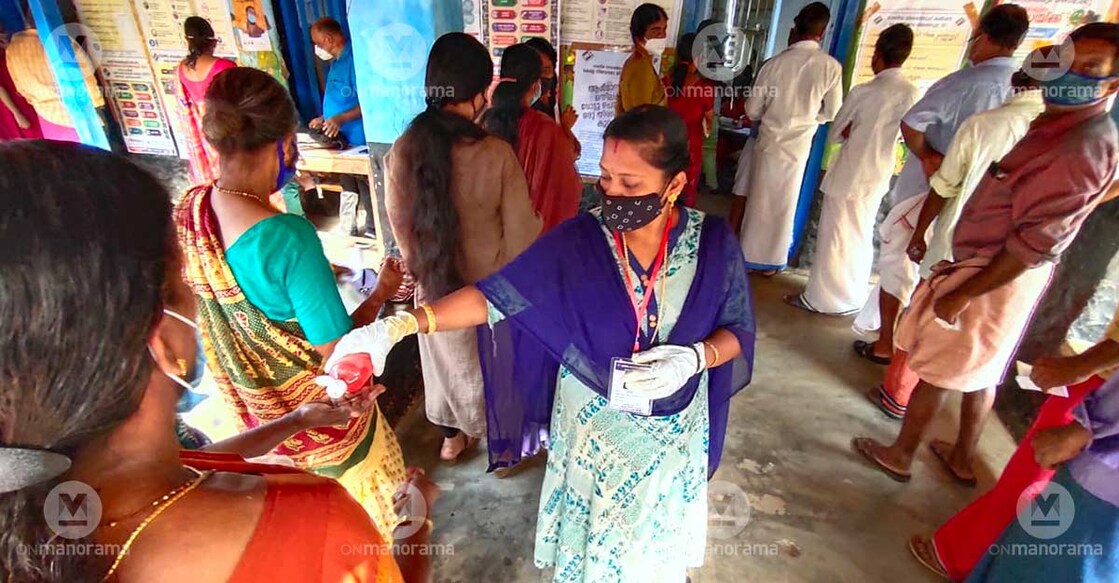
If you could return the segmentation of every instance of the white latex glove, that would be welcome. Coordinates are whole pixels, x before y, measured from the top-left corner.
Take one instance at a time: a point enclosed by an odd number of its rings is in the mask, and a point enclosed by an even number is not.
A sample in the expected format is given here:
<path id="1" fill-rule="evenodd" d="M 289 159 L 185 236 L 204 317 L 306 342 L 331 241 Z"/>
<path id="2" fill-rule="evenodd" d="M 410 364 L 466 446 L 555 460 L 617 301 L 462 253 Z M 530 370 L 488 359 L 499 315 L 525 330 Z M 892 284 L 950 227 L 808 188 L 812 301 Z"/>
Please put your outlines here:
<path id="1" fill-rule="evenodd" d="M 659 346 L 633 356 L 633 362 L 652 365 L 648 370 L 637 370 L 626 372 L 624 376 L 624 387 L 650 400 L 662 399 L 680 390 L 694 376 L 706 369 L 705 348 L 702 342 L 691 346 Z"/>
<path id="2" fill-rule="evenodd" d="M 333 351 L 326 364 L 325 370 L 329 372 L 336 362 L 347 355 L 358 353 L 366 353 L 371 357 L 375 375 L 383 374 L 387 357 L 392 348 L 406 336 L 418 333 L 419 329 L 418 322 L 411 313 L 405 313 L 376 321 L 363 327 L 354 329 L 341 338 L 336 344 Z"/>

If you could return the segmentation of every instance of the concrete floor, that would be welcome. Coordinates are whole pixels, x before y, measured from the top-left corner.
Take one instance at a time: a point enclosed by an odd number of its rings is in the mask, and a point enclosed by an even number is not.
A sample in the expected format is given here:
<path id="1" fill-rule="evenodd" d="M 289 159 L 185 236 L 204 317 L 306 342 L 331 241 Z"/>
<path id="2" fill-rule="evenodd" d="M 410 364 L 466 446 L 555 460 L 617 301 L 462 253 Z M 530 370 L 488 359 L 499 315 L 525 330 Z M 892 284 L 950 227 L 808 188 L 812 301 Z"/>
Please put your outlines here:
<path id="1" fill-rule="evenodd" d="M 788 272 L 771 280 L 754 279 L 759 330 L 753 384 L 734 400 L 722 463 L 712 483 L 707 560 L 705 566 L 690 575 L 695 583 L 723 582 L 814 583 L 937 582 L 910 555 L 905 544 L 911 534 L 929 532 L 990 485 L 1015 447 L 1012 437 L 996 419 L 983 435 L 979 490 L 970 490 L 951 482 L 925 448 L 920 452 L 911 484 L 899 485 L 866 465 L 849 447 L 851 437 L 859 434 L 892 440 L 900 426 L 881 415 L 863 396 L 864 390 L 878 382 L 884 369 L 853 357 L 849 319 L 811 315 L 784 305 L 780 298 L 803 287 L 803 276 Z M 538 459 L 505 480 L 486 473 L 483 452 L 452 467 L 438 463 L 439 433 L 422 418 L 422 407 L 396 427 L 409 465 L 422 465 L 445 492 L 432 513 L 436 526 L 434 541 L 444 555 L 435 558 L 436 582 L 532 582 L 549 580 L 550 573 L 537 570 L 532 561 L 534 531 L 543 463 Z M 931 434 L 953 440 L 959 400 L 953 400 Z"/>

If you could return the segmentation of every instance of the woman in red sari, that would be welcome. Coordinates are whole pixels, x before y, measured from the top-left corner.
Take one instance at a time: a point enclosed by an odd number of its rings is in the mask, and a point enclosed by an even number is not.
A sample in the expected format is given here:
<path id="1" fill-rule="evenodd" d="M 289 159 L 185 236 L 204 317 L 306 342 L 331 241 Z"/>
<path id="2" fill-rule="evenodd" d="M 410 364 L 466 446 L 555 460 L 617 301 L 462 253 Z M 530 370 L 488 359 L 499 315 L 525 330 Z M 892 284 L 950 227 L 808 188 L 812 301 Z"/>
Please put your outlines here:
<path id="1" fill-rule="evenodd" d="M 174 430 L 176 406 L 198 358 L 195 331 L 188 323 L 198 318 L 193 294 L 180 277 L 181 255 L 175 243 L 169 194 L 154 177 L 124 159 L 97 149 L 49 141 L 19 141 L 0 145 L 0 190 L 13 191 L 35 183 L 35 197 L 17 197 L 0 209 L 0 244 L 8 251 L 0 278 L 0 316 L 11 333 L 0 335 L 0 360 L 4 365 L 0 394 L 0 533 L 0 580 L 47 583 L 96 581 L 186 583 L 305 582 L 309 581 L 394 583 L 427 580 L 431 564 L 417 546 L 426 544 L 431 524 L 418 499 L 431 503 L 437 492 L 419 473 L 411 475 L 412 516 L 383 538 L 361 506 L 335 481 L 291 468 L 250 464 L 235 455 L 182 451 Z M 71 480 L 81 482 L 101 505 L 94 526 L 52 523 L 42 510 L 56 486 Z M 99 552 L 60 551 L 79 545 Z M 368 388 L 357 402 L 370 407 Z M 402 546 L 387 546 L 389 536 Z"/>
<path id="2" fill-rule="evenodd" d="M 696 37 L 696 33 L 689 33 L 682 36 L 677 47 L 677 63 L 674 68 L 668 90 L 668 107 L 682 117 L 688 130 L 689 152 L 691 161 L 686 172 L 687 183 L 682 194 L 683 203 L 688 207 L 695 208 L 703 162 L 703 145 L 714 126 L 714 99 L 715 87 L 700 75 L 692 57 L 692 46 Z"/>
<path id="3" fill-rule="evenodd" d="M 179 65 L 177 73 L 177 92 L 179 100 L 179 115 L 181 127 L 185 135 L 189 153 L 191 181 L 195 185 L 213 182 L 218 177 L 218 154 L 205 139 L 202 127 L 205 95 L 213 79 L 220 73 L 237 66 L 234 61 L 214 56 L 218 41 L 210 23 L 202 17 L 191 16 L 184 23 L 184 32 L 189 53 Z"/>
<path id="4" fill-rule="evenodd" d="M 510 143 L 516 151 L 518 160 L 525 173 L 533 206 L 544 222 L 542 234 L 577 214 L 584 185 L 575 168 L 576 146 L 553 118 L 530 107 L 541 95 L 541 62 L 538 52 L 524 43 L 510 46 L 503 53 L 501 64 L 501 76 L 492 92 L 491 106 L 483 117 L 482 124 L 490 133 Z"/>

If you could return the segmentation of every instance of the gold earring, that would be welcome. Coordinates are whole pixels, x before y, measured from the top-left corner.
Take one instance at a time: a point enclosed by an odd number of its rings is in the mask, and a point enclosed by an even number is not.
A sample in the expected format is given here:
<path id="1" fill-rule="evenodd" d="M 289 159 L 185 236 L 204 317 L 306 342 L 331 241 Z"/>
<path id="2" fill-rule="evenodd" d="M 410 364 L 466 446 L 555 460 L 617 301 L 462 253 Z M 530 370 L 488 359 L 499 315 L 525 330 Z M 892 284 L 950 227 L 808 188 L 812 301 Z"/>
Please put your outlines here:
<path id="1" fill-rule="evenodd" d="M 180 358 L 176 360 L 179 367 L 180 372 L 180 376 L 184 377 L 188 374 L 187 365 L 187 360 Z"/>
<path id="2" fill-rule="evenodd" d="M 669 206 L 674 206 L 681 193 L 679 191 L 677 192 L 669 195 Z"/>

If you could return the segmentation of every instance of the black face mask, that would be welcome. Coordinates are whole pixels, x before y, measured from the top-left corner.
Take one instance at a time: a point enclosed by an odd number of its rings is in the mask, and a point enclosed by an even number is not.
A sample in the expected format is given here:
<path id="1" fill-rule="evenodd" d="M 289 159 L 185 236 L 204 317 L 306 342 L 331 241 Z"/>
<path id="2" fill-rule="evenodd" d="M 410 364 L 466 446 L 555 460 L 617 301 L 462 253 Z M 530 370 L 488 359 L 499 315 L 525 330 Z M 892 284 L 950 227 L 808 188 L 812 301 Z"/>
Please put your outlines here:
<path id="1" fill-rule="evenodd" d="M 602 199 L 602 215 L 604 224 L 612 231 L 620 233 L 630 232 L 648 225 L 660 215 L 663 209 L 662 194 L 656 192 L 636 197 L 607 195 L 600 185 L 595 185 Z"/>

